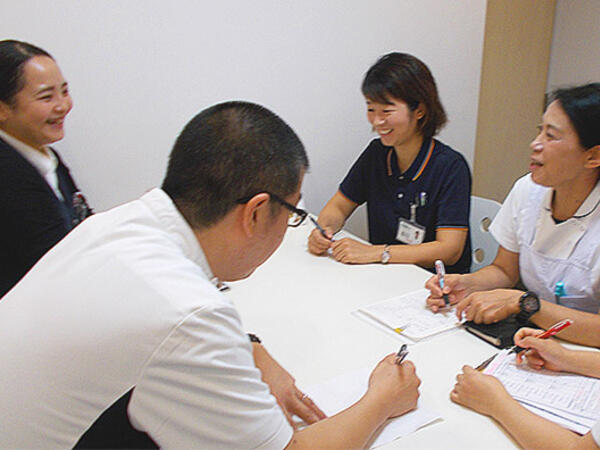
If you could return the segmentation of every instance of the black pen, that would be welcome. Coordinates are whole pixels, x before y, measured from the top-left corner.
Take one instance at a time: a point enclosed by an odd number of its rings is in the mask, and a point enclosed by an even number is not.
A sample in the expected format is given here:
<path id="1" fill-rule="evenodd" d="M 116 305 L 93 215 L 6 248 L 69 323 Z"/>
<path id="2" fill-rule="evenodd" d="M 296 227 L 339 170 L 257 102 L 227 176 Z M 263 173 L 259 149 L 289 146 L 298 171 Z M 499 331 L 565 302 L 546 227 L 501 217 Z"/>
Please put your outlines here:
<path id="1" fill-rule="evenodd" d="M 395 362 L 395 364 L 400 365 L 408 354 L 407 344 L 403 344 L 400 349 L 396 355 Z"/>
<path id="2" fill-rule="evenodd" d="M 327 235 L 325 231 L 311 215 L 310 218 L 310 219 L 322 235 L 322 236 L 328 240 L 332 240 Z"/>

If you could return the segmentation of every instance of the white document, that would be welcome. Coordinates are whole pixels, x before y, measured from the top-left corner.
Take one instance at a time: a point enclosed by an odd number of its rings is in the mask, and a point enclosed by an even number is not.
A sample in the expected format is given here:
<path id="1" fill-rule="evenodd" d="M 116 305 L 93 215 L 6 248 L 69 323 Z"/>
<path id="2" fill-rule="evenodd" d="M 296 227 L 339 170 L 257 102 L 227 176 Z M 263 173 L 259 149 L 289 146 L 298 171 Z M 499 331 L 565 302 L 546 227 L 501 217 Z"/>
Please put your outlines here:
<path id="1" fill-rule="evenodd" d="M 483 372 L 494 376 L 501 381 L 511 396 L 526 406 L 543 411 L 543 416 L 548 419 L 579 432 L 589 430 L 594 423 L 600 419 L 600 379 L 593 378 L 562 372 L 555 372 L 543 369 L 537 370 L 531 368 L 525 364 L 516 365 L 516 355 L 508 354 L 509 350 L 503 350 Z"/>
<path id="2" fill-rule="evenodd" d="M 311 398 L 328 416 L 332 416 L 353 404 L 361 398 L 367 390 L 369 377 L 371 370 L 366 368 L 343 374 L 324 383 L 310 387 L 305 391 Z M 369 448 L 374 448 L 383 445 L 401 437 L 407 435 L 436 420 L 442 418 L 439 414 L 423 406 L 420 400 L 417 409 L 399 417 L 388 420 L 377 432 L 369 444 Z"/>
<path id="3" fill-rule="evenodd" d="M 456 319 L 454 308 L 444 308 L 441 312 L 433 313 L 426 305 L 426 300 L 429 295 L 429 291 L 425 289 L 416 291 L 373 304 L 358 309 L 358 312 L 366 315 L 393 330 L 415 341 L 458 327 L 462 323 Z"/>

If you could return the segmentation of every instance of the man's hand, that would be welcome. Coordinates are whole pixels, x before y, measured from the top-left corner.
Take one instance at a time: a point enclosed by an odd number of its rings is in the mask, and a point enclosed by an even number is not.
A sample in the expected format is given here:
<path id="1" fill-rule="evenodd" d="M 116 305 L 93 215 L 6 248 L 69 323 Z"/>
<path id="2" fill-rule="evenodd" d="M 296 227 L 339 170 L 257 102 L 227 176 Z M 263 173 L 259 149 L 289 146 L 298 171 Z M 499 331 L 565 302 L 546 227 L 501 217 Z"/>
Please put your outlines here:
<path id="1" fill-rule="evenodd" d="M 458 303 L 456 309 L 456 314 L 460 321 L 464 312 L 466 320 L 474 321 L 476 323 L 483 323 L 488 324 L 497 322 L 506 318 L 512 314 L 517 314 L 519 311 L 519 301 L 523 292 L 511 289 L 496 289 L 488 291 L 480 291 L 469 295 Z"/>
<path id="2" fill-rule="evenodd" d="M 296 387 L 294 378 L 282 367 L 276 362 L 261 344 L 253 343 L 253 354 L 256 367 L 261 371 L 262 379 L 269 387 L 271 392 L 276 399 L 290 424 L 295 427 L 296 425 L 293 420 L 293 415 L 298 415 L 306 424 L 311 424 L 327 417 L 315 404 L 309 397 L 304 394 Z"/>
<path id="3" fill-rule="evenodd" d="M 388 417 L 395 417 L 406 413 L 416 408 L 419 395 L 418 388 L 421 382 L 416 373 L 415 368 L 412 362 L 406 361 L 399 365 L 395 363 L 396 354 L 390 354 L 380 361 L 371 374 L 369 380 L 369 385 L 366 396 L 374 396 L 382 408 L 386 408 L 389 412 Z"/>
<path id="4" fill-rule="evenodd" d="M 344 238 L 331 243 L 332 255 L 337 261 L 347 264 L 363 264 L 381 262 L 382 246 L 374 246 L 370 244 L 365 244 L 350 238 Z"/>
<path id="5" fill-rule="evenodd" d="M 504 401 L 512 399 L 499 380 L 492 376 L 484 374 L 467 365 L 463 367 L 463 373 L 456 376 L 457 383 L 450 395 L 451 400 L 478 412 L 495 418 Z"/>

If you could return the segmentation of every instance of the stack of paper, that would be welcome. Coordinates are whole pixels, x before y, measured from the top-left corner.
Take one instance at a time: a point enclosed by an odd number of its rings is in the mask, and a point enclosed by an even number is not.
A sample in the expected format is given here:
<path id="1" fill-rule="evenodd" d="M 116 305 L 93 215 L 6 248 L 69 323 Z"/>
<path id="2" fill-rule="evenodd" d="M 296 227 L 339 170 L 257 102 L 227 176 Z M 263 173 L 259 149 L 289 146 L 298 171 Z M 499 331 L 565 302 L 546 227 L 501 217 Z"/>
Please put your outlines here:
<path id="1" fill-rule="evenodd" d="M 574 431 L 584 434 L 600 419 L 600 379 L 592 378 L 561 372 L 555 372 L 543 369 L 539 370 L 532 369 L 525 364 L 517 365 L 515 354 L 508 354 L 509 350 L 505 350 L 500 352 L 484 372 L 494 376 L 501 381 L 511 396 L 533 412 Z"/>
<path id="2" fill-rule="evenodd" d="M 426 305 L 426 300 L 430 293 L 426 288 L 406 294 L 396 297 L 358 309 L 358 314 L 363 314 L 392 330 L 414 340 L 419 340 L 457 327 L 462 323 L 457 320 L 453 309 L 447 308 L 437 313 L 433 313 Z"/>
<path id="3" fill-rule="evenodd" d="M 313 386 L 304 390 L 311 398 L 329 417 L 349 407 L 360 399 L 367 391 L 370 369 L 364 368 L 351 372 L 345 373 L 322 384 Z M 417 409 L 395 418 L 388 420 L 374 435 L 368 444 L 370 449 L 383 445 L 410 433 L 441 418 L 439 414 L 423 405 L 420 399 Z"/>

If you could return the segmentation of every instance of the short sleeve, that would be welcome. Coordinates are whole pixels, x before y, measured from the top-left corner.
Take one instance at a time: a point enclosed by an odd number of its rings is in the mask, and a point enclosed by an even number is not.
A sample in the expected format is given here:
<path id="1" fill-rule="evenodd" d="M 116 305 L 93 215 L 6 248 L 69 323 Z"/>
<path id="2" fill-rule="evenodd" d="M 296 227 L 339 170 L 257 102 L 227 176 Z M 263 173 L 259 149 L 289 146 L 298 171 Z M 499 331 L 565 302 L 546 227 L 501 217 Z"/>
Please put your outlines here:
<path id="1" fill-rule="evenodd" d="M 520 215 L 519 212 L 524 202 L 527 201 L 529 181 L 526 176 L 516 181 L 493 221 L 490 227 L 490 231 L 493 236 L 500 245 L 511 252 L 520 253 L 520 246 L 518 238 L 519 220 Z"/>
<path id="2" fill-rule="evenodd" d="M 371 162 L 371 150 L 372 144 L 368 147 L 367 147 L 355 162 L 339 187 L 340 192 L 350 200 L 360 205 L 368 200 L 368 171 L 372 169 Z"/>
<path id="3" fill-rule="evenodd" d="M 590 431 L 591 431 L 592 436 L 596 444 L 596 445 L 600 446 L 600 420 L 593 425 L 593 426 Z"/>
<path id="4" fill-rule="evenodd" d="M 209 306 L 191 315 L 172 332 L 153 356 L 133 392 L 129 413 L 133 423 L 139 428 L 147 432 L 160 447 L 173 448 L 285 448 L 294 432 L 267 386 L 262 382 L 260 372 L 255 366 L 249 341 L 241 329 L 238 316 L 232 306 Z"/>
<path id="5" fill-rule="evenodd" d="M 471 175 L 466 161 L 461 157 L 453 162 L 446 174 L 440 190 L 436 228 L 468 228 L 469 224 L 469 220 L 471 189 Z"/>

